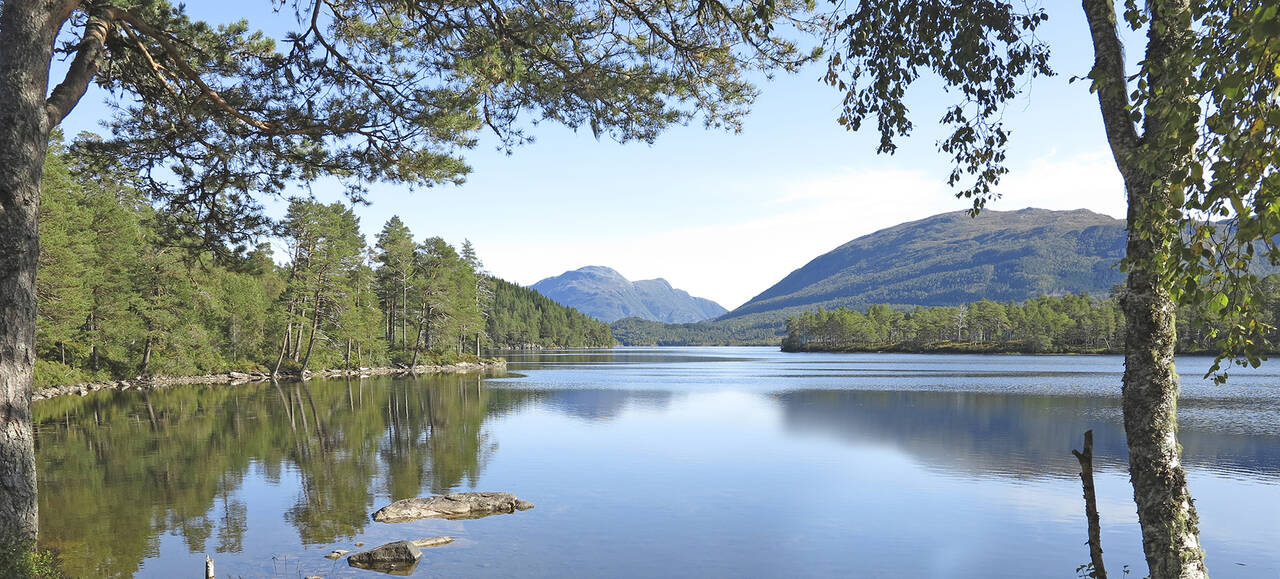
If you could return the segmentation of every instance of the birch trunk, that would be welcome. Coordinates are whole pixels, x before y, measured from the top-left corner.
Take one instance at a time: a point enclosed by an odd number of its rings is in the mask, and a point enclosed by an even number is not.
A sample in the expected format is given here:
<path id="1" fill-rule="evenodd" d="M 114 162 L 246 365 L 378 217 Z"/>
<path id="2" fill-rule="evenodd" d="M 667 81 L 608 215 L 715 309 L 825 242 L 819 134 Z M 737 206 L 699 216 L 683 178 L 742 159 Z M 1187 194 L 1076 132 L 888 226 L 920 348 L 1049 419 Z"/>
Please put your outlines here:
<path id="1" fill-rule="evenodd" d="M 1122 399 L 1131 480 L 1151 579 L 1208 577 L 1198 537 L 1198 519 L 1180 460 L 1176 414 L 1179 384 L 1173 358 L 1176 340 L 1175 305 L 1159 274 L 1169 248 L 1180 241 L 1176 236 L 1180 208 L 1163 182 L 1190 154 L 1195 141 L 1195 119 L 1186 116 L 1189 101 L 1191 18 L 1188 0 L 1154 0 L 1147 3 L 1151 20 L 1143 71 L 1151 96 L 1144 108 L 1142 135 L 1138 134 L 1130 109 L 1123 48 L 1118 35 L 1114 1 L 1110 0 L 1082 0 L 1094 46 L 1095 61 L 1091 74 L 1099 101 L 1109 144 L 1124 182 L 1128 199 L 1126 288 L 1120 304 L 1125 315 L 1125 364 Z"/>

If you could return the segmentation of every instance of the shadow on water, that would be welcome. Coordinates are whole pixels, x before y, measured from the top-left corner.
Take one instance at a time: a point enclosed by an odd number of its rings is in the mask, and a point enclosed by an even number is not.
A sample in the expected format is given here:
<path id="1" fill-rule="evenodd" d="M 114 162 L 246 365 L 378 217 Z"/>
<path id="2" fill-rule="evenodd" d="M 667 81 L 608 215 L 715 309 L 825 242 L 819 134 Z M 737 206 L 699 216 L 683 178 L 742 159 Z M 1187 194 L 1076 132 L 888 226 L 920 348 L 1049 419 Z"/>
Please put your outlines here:
<path id="1" fill-rule="evenodd" d="M 157 555 L 163 533 L 179 534 L 190 552 L 240 553 L 244 548 L 247 506 L 235 496 L 249 475 L 277 484 L 287 475 L 300 479 L 296 500 L 284 515 L 304 544 L 321 544 L 355 536 L 367 525 L 375 494 L 388 494 L 394 499 L 448 491 L 477 479 L 496 446 L 481 426 L 489 415 L 504 414 L 529 403 L 537 393 L 483 388 L 478 377 L 455 375 L 403 380 L 316 381 L 222 387 L 182 387 L 153 392 L 103 392 L 84 398 L 62 397 L 36 405 L 42 544 L 60 550 L 70 577 L 131 577 L 144 559 Z"/>

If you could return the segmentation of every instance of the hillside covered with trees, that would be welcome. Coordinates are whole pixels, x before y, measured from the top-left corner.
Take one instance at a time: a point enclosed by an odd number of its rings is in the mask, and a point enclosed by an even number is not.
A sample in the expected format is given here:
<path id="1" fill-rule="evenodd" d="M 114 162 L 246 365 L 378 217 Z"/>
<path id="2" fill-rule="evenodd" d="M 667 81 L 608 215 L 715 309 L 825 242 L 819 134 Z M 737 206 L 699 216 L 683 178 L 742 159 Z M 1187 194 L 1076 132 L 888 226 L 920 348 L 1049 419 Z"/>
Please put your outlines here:
<path id="1" fill-rule="evenodd" d="M 1028 300 L 1038 296 L 1077 293 L 1104 295 L 1125 277 L 1115 266 L 1124 256 L 1124 221 L 1086 210 L 1056 211 L 1029 208 L 1016 211 L 984 211 L 974 218 L 965 211 L 944 213 L 887 228 L 855 239 L 817 257 L 720 319 L 743 318 L 780 324 L 787 318 L 815 308 L 847 307 L 861 309 L 884 302 L 897 307 L 958 306 L 984 299 L 1002 302 Z"/>
<path id="2" fill-rule="evenodd" d="M 279 260 L 268 243 L 252 247 L 200 247 L 157 213 L 123 174 L 90 163 L 73 148 L 55 143 L 47 156 L 40 216 L 41 249 L 37 287 L 39 304 L 37 381 L 45 384 L 146 375 L 187 375 L 238 369 L 296 373 L 306 369 L 407 364 L 461 359 L 493 348 L 610 346 L 613 342 L 608 326 L 526 290 L 488 276 L 469 241 L 457 249 L 437 236 L 420 241 L 397 216 L 387 221 L 371 248 L 360 233 L 359 218 L 346 205 L 294 199 L 274 231 L 287 253 Z"/>
<path id="3" fill-rule="evenodd" d="M 1116 295 L 1103 299 L 1074 294 L 1055 297 L 1043 296 L 1020 303 L 981 300 L 963 306 L 919 307 L 901 312 L 881 303 L 862 311 L 845 308 L 805 312 L 786 321 L 787 334 L 782 343 L 783 351 L 912 351 L 1055 353 L 1120 353 L 1123 349 L 1124 316 Z M 1217 340 L 1225 333 L 1220 321 L 1206 320 L 1191 308 L 1180 308 L 1178 315 L 1178 352 L 1201 353 L 1218 351 Z M 1265 312 L 1272 324 L 1280 307 L 1280 275 L 1272 275 L 1263 281 L 1266 299 Z M 1273 327 L 1271 341 L 1280 339 L 1280 333 Z"/>

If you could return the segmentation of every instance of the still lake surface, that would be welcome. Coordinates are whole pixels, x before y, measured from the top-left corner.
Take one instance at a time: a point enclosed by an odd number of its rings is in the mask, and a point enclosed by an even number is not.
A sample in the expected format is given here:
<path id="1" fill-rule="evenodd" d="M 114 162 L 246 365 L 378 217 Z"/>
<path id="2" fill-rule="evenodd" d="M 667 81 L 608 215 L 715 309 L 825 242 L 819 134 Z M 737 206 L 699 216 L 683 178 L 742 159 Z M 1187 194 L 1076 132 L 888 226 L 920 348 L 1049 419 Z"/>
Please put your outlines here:
<path id="1" fill-rule="evenodd" d="M 1087 428 L 1095 431 L 1095 464 L 1106 560 L 1113 577 L 1127 564 L 1138 578 L 1146 573 L 1128 481 L 1118 395 L 1122 361 L 1119 357 L 860 354 L 785 354 L 769 348 L 624 348 L 609 350 L 509 355 L 509 375 L 484 377 L 462 375 L 177 388 L 154 392 L 107 392 L 46 400 L 35 405 L 42 544 L 60 550 L 69 575 L 80 577 L 192 577 L 202 573 L 205 553 L 214 557 L 219 577 L 377 577 L 322 557 L 331 550 L 440 535 L 459 538 L 450 545 L 429 549 L 413 575 L 451 577 L 1072 577 L 1088 557 L 1078 466 L 1071 454 Z M 1280 577 L 1280 365 L 1234 374 L 1225 387 L 1201 380 L 1208 359 L 1182 358 L 1181 440 L 1213 577 Z M 533 510 L 466 521 L 371 522 L 369 514 L 394 499 L 469 489 L 508 491 L 537 504 Z"/>

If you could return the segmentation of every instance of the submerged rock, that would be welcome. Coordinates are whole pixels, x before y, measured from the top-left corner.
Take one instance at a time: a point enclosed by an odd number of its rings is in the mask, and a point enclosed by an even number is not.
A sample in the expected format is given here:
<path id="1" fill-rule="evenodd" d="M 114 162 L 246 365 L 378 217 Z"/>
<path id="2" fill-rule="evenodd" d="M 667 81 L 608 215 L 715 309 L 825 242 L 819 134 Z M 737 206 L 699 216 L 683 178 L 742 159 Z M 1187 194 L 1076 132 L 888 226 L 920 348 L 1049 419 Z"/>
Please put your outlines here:
<path id="1" fill-rule="evenodd" d="M 348 556 L 347 562 L 350 566 L 359 568 L 392 573 L 399 571 L 410 570 L 418 563 L 422 556 L 421 550 L 411 541 L 398 541 Z"/>
<path id="2" fill-rule="evenodd" d="M 532 503 L 519 499 L 510 493 L 500 492 L 464 492 L 445 495 L 399 500 L 375 512 L 372 516 L 375 521 L 392 523 L 412 521 L 427 518 L 441 518 L 454 520 L 479 518 L 500 513 L 512 513 L 518 510 L 525 510 L 535 507 Z"/>
<path id="3" fill-rule="evenodd" d="M 438 546 L 450 543 L 456 538 L 449 536 L 438 536 L 429 538 L 413 540 L 412 543 L 419 548 L 426 548 Z"/>
<path id="4" fill-rule="evenodd" d="M 337 549 L 324 556 L 329 559 L 335 560 L 343 556 L 352 552 L 351 550 Z"/>

